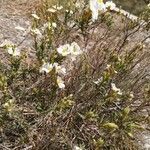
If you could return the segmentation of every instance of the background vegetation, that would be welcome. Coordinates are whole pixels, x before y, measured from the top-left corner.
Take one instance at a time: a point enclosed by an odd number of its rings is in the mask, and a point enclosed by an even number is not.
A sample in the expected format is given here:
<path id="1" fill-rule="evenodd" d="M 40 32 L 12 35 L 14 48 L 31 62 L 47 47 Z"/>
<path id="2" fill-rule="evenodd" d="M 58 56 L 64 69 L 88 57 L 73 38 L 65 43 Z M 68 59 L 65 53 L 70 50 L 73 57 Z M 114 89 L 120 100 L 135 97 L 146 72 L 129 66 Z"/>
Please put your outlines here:
<path id="1" fill-rule="evenodd" d="M 150 3 L 150 1 L 148 0 L 114 0 L 114 1 L 117 5 L 122 7 L 124 9 L 133 14 L 138 15 L 142 12 L 147 4 Z"/>

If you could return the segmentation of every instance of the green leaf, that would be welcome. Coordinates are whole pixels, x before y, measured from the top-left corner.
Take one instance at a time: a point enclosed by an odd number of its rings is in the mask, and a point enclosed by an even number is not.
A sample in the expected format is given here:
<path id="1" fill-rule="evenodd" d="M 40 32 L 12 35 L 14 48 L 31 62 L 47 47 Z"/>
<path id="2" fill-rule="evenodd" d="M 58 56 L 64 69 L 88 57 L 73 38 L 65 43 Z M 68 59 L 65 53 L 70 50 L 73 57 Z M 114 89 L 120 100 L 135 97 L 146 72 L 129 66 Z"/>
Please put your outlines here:
<path id="1" fill-rule="evenodd" d="M 123 110 L 123 115 L 126 116 L 130 113 L 130 109 L 129 106 L 127 107 Z"/>
<path id="2" fill-rule="evenodd" d="M 144 130 L 144 127 L 140 126 L 142 125 L 133 124 L 135 123 L 131 124 L 130 123 L 131 128 L 135 129 L 139 129 Z"/>
<path id="3" fill-rule="evenodd" d="M 102 138 L 100 138 L 97 140 L 94 139 L 94 145 L 97 147 L 95 148 L 99 148 L 104 145 L 105 142 L 104 141 Z"/>
<path id="4" fill-rule="evenodd" d="M 117 125 L 114 123 L 107 123 L 103 125 L 103 127 L 111 129 L 118 129 L 119 128 L 118 125 Z"/>
<path id="5" fill-rule="evenodd" d="M 134 138 L 134 137 L 132 133 L 129 132 L 127 133 L 129 137 Z"/>

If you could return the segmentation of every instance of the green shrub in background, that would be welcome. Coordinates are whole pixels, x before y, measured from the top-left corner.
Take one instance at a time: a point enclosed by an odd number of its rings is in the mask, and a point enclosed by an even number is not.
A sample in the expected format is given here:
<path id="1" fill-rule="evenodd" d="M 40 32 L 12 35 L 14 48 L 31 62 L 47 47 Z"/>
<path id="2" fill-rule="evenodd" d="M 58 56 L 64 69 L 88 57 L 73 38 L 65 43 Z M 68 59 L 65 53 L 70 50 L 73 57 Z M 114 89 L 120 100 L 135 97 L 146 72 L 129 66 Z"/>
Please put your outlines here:
<path id="1" fill-rule="evenodd" d="M 144 37 L 138 42 L 134 38 L 139 30 L 149 30 L 148 25 L 145 21 L 142 25 L 140 19 L 134 21 L 130 20 L 118 13 L 114 13 L 109 7 L 106 11 L 100 11 L 98 19 L 92 22 L 92 15 L 88 1 L 44 1 L 37 11 L 37 13 L 32 14 L 33 20 L 31 32 L 30 32 L 34 39 L 34 46 L 35 52 L 32 57 L 27 53 L 21 51 L 13 44 L 3 46 L 7 52 L 5 57 L 7 63 L 0 62 L 0 92 L 1 100 L 0 119 L 2 143 L 11 149 L 56 150 L 81 150 L 87 149 L 91 150 L 110 149 L 139 149 L 137 136 L 139 132 L 148 129 L 149 121 L 147 114 L 148 108 L 150 104 L 150 90 L 148 68 L 148 63 L 149 55 L 146 51 L 146 47 L 144 44 L 148 37 Z"/>

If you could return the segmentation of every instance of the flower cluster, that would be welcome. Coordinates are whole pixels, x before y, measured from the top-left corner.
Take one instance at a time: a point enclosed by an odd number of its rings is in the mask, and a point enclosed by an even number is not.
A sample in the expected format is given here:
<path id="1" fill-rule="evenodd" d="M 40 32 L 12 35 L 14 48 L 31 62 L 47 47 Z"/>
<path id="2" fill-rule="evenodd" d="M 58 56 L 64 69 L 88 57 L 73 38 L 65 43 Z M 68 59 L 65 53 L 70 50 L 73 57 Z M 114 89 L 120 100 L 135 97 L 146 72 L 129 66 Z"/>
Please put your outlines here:
<path id="1" fill-rule="evenodd" d="M 35 19 L 39 20 L 41 18 L 36 14 L 31 14 L 31 16 Z"/>
<path id="2" fill-rule="evenodd" d="M 116 87 L 117 86 L 113 83 L 111 83 L 111 87 L 113 91 L 119 95 L 122 95 L 122 93 L 120 89 Z"/>
<path id="3" fill-rule="evenodd" d="M 15 56 L 20 56 L 20 50 L 17 48 L 13 46 L 9 46 L 8 48 L 7 46 L 7 50 L 10 55 Z"/>
<path id="4" fill-rule="evenodd" d="M 43 72 L 47 73 L 51 72 L 53 68 L 53 64 L 48 63 L 44 62 L 40 69 L 40 73 L 45 73 Z"/>
<path id="5" fill-rule="evenodd" d="M 0 43 L 0 48 L 5 48 L 8 53 L 9 54 L 13 56 L 13 57 L 17 57 L 21 55 L 21 53 L 20 49 L 16 47 L 16 46 L 13 42 L 5 40 L 1 45 Z"/>
<path id="6" fill-rule="evenodd" d="M 66 87 L 65 86 L 64 82 L 60 76 L 61 75 L 65 75 L 66 73 L 66 68 L 62 66 L 57 63 L 56 62 L 52 64 L 48 62 L 44 62 L 42 66 L 41 66 L 39 71 L 41 72 L 39 73 L 48 73 L 52 71 L 54 69 L 56 74 L 58 75 L 57 77 L 57 81 L 58 87 L 62 89 Z M 57 47 L 57 52 L 63 56 L 64 57 L 70 55 L 71 59 L 74 60 L 75 60 L 78 55 L 82 53 L 82 52 L 79 46 L 76 42 L 74 42 L 70 44 L 61 45 L 58 49 Z"/>
<path id="7" fill-rule="evenodd" d="M 113 1 L 109 1 L 105 3 L 104 4 L 103 0 L 90 0 L 90 9 L 92 12 L 92 20 L 93 22 L 98 19 L 98 15 L 99 11 L 104 12 L 108 10 L 106 9 L 114 10 L 116 7 L 115 3 L 111 2 Z"/>
<path id="8" fill-rule="evenodd" d="M 40 73 L 48 73 L 52 71 L 54 68 L 57 75 L 58 73 L 57 80 L 58 87 L 62 89 L 66 87 L 65 86 L 64 82 L 60 76 L 61 75 L 65 75 L 66 73 L 66 67 L 65 69 L 62 65 L 61 67 L 58 63 L 55 63 L 51 64 L 47 62 L 48 63 L 44 62 L 42 66 L 40 68 Z"/>
<path id="9" fill-rule="evenodd" d="M 57 52 L 63 56 L 67 56 L 70 55 L 70 58 L 74 61 L 78 55 L 80 55 L 82 52 L 79 45 L 75 42 L 74 42 L 70 44 L 61 45 L 58 49 L 57 47 Z"/>
<path id="10" fill-rule="evenodd" d="M 42 34 L 39 29 L 35 28 L 36 29 L 31 29 L 31 32 L 35 35 L 43 36 L 42 35 Z"/>
<path id="11" fill-rule="evenodd" d="M 58 10 L 60 10 L 64 7 L 62 6 L 57 6 L 55 5 L 53 6 L 46 11 L 53 13 L 54 13 Z"/>
<path id="12" fill-rule="evenodd" d="M 8 100 L 5 104 L 4 102 L 3 106 L 7 112 L 9 112 L 13 111 L 14 105 L 14 101 L 15 100 L 12 99 Z"/>

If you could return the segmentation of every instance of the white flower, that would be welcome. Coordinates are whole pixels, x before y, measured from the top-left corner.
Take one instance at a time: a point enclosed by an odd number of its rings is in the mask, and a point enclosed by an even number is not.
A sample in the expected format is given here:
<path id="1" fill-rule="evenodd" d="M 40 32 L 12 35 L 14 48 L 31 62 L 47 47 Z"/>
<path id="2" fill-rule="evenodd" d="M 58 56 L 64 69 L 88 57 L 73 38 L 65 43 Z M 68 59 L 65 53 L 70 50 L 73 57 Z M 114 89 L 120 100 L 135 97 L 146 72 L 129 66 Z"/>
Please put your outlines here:
<path id="1" fill-rule="evenodd" d="M 52 71 L 53 67 L 53 65 L 49 63 L 44 62 L 41 68 L 40 69 L 40 73 L 45 73 L 43 72 L 50 73 L 48 72 Z"/>
<path id="2" fill-rule="evenodd" d="M 106 69 L 110 69 L 111 67 L 110 63 L 109 65 L 108 63 Z"/>
<path id="3" fill-rule="evenodd" d="M 52 22 L 52 27 L 56 28 L 57 26 L 58 25 L 54 22 Z"/>
<path id="4" fill-rule="evenodd" d="M 99 10 L 103 12 L 107 11 L 106 10 L 106 7 L 104 3 L 103 4 L 103 0 L 98 0 Z"/>
<path id="5" fill-rule="evenodd" d="M 55 13 L 57 10 L 53 8 L 50 8 L 46 11 L 53 13 Z"/>
<path id="6" fill-rule="evenodd" d="M 64 44 L 66 45 L 61 45 L 58 49 L 57 47 L 57 52 L 63 56 L 66 56 L 70 54 L 70 45 L 68 44 Z"/>
<path id="7" fill-rule="evenodd" d="M 92 12 L 92 20 L 93 22 L 98 19 L 98 14 L 99 10 L 104 12 L 105 10 L 106 12 L 106 8 L 104 2 L 103 4 L 103 0 L 90 0 L 90 9 Z"/>
<path id="8" fill-rule="evenodd" d="M 70 51 L 71 55 L 75 55 L 76 56 L 81 54 L 82 52 L 79 45 L 75 42 L 71 43 Z"/>
<path id="9" fill-rule="evenodd" d="M 65 68 L 61 66 L 57 63 L 54 63 L 53 67 L 54 65 L 56 72 L 56 73 L 61 74 L 66 74 L 66 68 Z"/>
<path id="10" fill-rule="evenodd" d="M 54 5 L 54 7 L 53 5 L 51 9 L 50 7 L 47 11 L 53 13 L 54 13 L 58 10 L 60 10 L 64 7 L 62 6 L 58 6 Z"/>
<path id="11" fill-rule="evenodd" d="M 134 98 L 134 96 L 133 92 L 130 92 L 130 97 L 133 98 Z"/>
<path id="12" fill-rule="evenodd" d="M 73 150 L 83 150 L 83 149 L 75 145 L 73 148 Z"/>
<path id="13" fill-rule="evenodd" d="M 5 39 L 0 45 L 0 47 L 5 47 L 6 45 L 6 47 L 10 45 L 13 46 L 14 45 L 13 42 L 9 41 Z"/>
<path id="14" fill-rule="evenodd" d="M 39 29 L 35 28 L 36 29 L 31 29 L 31 33 L 32 32 L 37 35 L 41 35 L 40 36 L 42 35 Z"/>
<path id="15" fill-rule="evenodd" d="M 80 8 L 81 4 L 78 2 L 76 2 L 75 5 L 75 7 Z"/>
<path id="16" fill-rule="evenodd" d="M 74 21 L 69 21 L 68 23 L 67 21 L 67 26 L 71 27 L 72 29 L 73 27 L 75 24 L 75 22 Z"/>
<path id="17" fill-rule="evenodd" d="M 67 13 L 73 14 L 73 11 L 71 10 L 66 10 Z"/>
<path id="18" fill-rule="evenodd" d="M 36 14 L 31 14 L 32 17 L 38 20 L 40 19 L 38 15 Z"/>
<path id="19" fill-rule="evenodd" d="M 134 98 L 134 94 L 135 93 L 131 92 L 129 94 L 129 100 L 132 100 Z"/>
<path id="20" fill-rule="evenodd" d="M 20 56 L 20 50 L 17 48 L 13 46 L 8 46 L 7 49 L 8 53 L 13 56 Z"/>
<path id="21" fill-rule="evenodd" d="M 147 5 L 150 10 L 150 3 Z"/>
<path id="22" fill-rule="evenodd" d="M 77 10 L 81 11 L 80 10 L 85 6 L 85 1 L 77 0 L 76 0 L 75 5 L 76 8 L 81 8 Z"/>
<path id="23" fill-rule="evenodd" d="M 46 22 L 48 23 L 45 23 L 41 29 L 43 31 L 45 31 L 46 28 L 51 29 L 52 27 L 55 28 L 57 27 L 57 24 L 55 22 L 49 23 L 51 22 Z M 52 30 L 53 30 L 53 29 L 52 28 Z"/>
<path id="24" fill-rule="evenodd" d="M 138 17 L 135 16 L 131 14 L 127 14 L 129 15 L 125 15 L 131 20 L 134 21 L 138 21 Z"/>
<path id="25" fill-rule="evenodd" d="M 70 10 L 70 14 L 73 14 L 73 12 L 74 11 Z"/>
<path id="26" fill-rule="evenodd" d="M 122 95 L 122 93 L 120 89 L 116 87 L 117 86 L 113 83 L 111 83 L 111 87 L 113 91 L 117 93 L 118 95 Z"/>
<path id="27" fill-rule="evenodd" d="M 61 77 L 58 76 L 57 79 L 57 83 L 59 87 L 59 88 L 64 89 L 65 87 L 64 81 L 63 81 Z"/>
<path id="28" fill-rule="evenodd" d="M 62 6 L 58 6 L 54 5 L 53 8 L 59 10 L 60 10 L 64 7 Z"/>
<path id="29" fill-rule="evenodd" d="M 96 81 L 92 81 L 97 85 L 101 82 L 102 82 L 102 78 L 100 78 Z"/>
<path id="30" fill-rule="evenodd" d="M 11 112 L 13 109 L 14 104 L 13 106 L 14 100 L 10 99 L 9 101 L 3 104 L 3 107 L 9 112 Z"/>
<path id="31" fill-rule="evenodd" d="M 70 46 L 70 44 L 61 45 L 58 49 L 57 47 L 57 52 L 63 56 L 67 56 L 67 55 L 71 54 L 70 57 L 73 61 L 76 59 L 76 55 L 77 56 L 82 53 L 82 52 L 79 45 L 75 42 L 73 42 L 73 44 L 72 42 Z"/>
<path id="32" fill-rule="evenodd" d="M 92 12 L 92 20 L 93 22 L 98 19 L 98 15 L 99 7 L 97 0 L 90 0 L 90 9 Z"/>
<path id="33" fill-rule="evenodd" d="M 43 31 L 47 30 L 45 29 L 48 28 L 48 23 L 44 23 L 42 27 L 41 28 L 42 32 Z"/>
<path id="34" fill-rule="evenodd" d="M 116 75 L 118 73 L 115 69 L 114 72 Z"/>
<path id="35" fill-rule="evenodd" d="M 111 10 L 115 10 L 116 6 L 116 4 L 111 1 L 109 1 L 105 3 L 106 8 L 109 8 Z"/>

